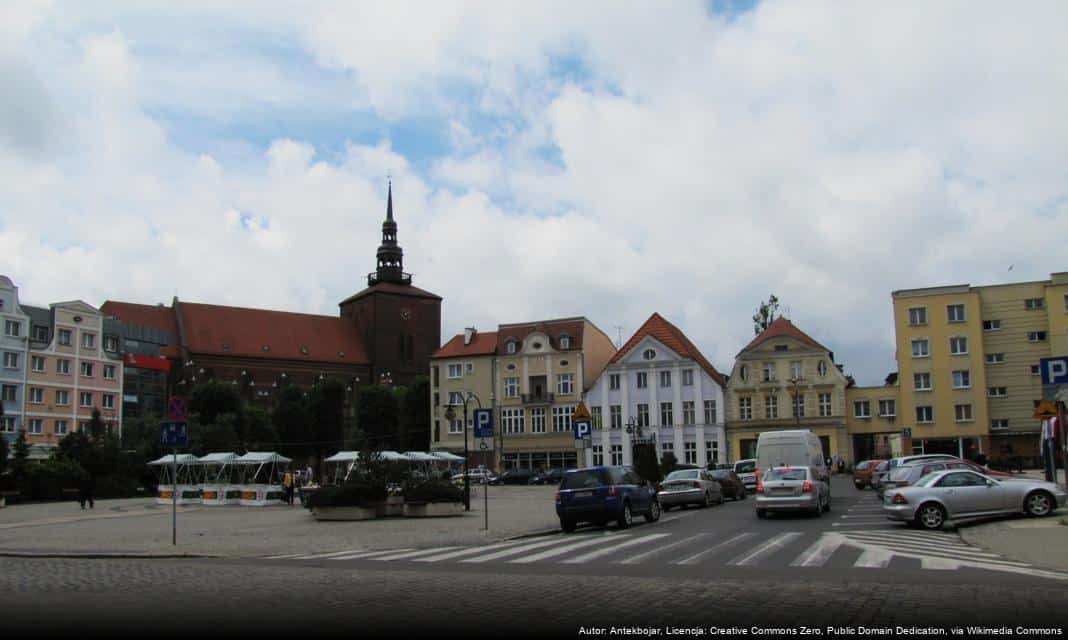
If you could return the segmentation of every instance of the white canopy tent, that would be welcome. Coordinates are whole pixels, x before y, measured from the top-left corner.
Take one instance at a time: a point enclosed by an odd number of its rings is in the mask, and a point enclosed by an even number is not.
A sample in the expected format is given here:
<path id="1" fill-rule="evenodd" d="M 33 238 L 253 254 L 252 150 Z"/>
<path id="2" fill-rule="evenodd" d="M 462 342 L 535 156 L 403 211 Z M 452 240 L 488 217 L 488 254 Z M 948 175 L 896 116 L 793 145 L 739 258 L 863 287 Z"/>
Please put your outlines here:
<path id="1" fill-rule="evenodd" d="M 274 504 L 282 504 L 284 500 L 284 492 L 281 482 L 283 474 L 292 460 L 275 452 L 249 452 L 233 461 L 240 467 L 243 486 L 241 490 L 240 504 L 250 506 L 264 506 Z"/>
<path id="2" fill-rule="evenodd" d="M 199 458 L 198 463 L 202 469 L 203 484 L 201 489 L 203 504 L 210 505 L 238 504 L 240 500 L 240 488 L 235 482 L 235 476 L 238 470 L 235 464 L 239 457 L 235 453 L 228 452 L 224 453 L 211 453 Z"/>
<path id="3" fill-rule="evenodd" d="M 165 455 L 148 463 L 149 466 L 157 467 L 157 477 L 159 481 L 156 500 L 158 504 L 170 504 L 174 499 L 174 490 L 177 483 L 177 503 L 182 504 L 199 504 L 201 500 L 198 458 L 191 454 L 181 454 L 176 456 L 172 455 Z"/>
<path id="4" fill-rule="evenodd" d="M 355 451 L 341 451 L 329 457 L 324 459 L 324 462 L 334 465 L 333 482 L 337 484 L 348 479 L 349 475 L 359 459 L 359 452 Z"/>

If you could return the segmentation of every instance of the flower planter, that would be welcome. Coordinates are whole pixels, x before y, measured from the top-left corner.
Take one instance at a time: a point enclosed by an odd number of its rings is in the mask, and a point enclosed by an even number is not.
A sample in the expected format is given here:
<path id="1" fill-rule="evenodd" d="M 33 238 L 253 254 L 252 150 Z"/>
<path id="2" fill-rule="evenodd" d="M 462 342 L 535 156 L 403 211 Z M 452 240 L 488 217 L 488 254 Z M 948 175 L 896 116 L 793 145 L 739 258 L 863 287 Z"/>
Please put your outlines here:
<path id="1" fill-rule="evenodd" d="M 404 515 L 404 500 L 403 496 L 388 496 L 385 502 L 382 506 L 382 510 L 381 515 L 385 517 L 400 517 Z"/>
<path id="2" fill-rule="evenodd" d="M 428 503 L 413 502 L 409 503 L 405 503 L 403 509 L 403 515 L 407 517 L 438 517 L 459 516 L 463 514 L 464 510 L 463 503 L 448 502 Z"/>
<path id="3" fill-rule="evenodd" d="M 316 520 L 323 521 L 347 521 L 370 520 L 374 519 L 378 517 L 378 509 L 374 507 L 345 506 L 341 507 L 316 507 L 312 509 L 312 513 Z"/>

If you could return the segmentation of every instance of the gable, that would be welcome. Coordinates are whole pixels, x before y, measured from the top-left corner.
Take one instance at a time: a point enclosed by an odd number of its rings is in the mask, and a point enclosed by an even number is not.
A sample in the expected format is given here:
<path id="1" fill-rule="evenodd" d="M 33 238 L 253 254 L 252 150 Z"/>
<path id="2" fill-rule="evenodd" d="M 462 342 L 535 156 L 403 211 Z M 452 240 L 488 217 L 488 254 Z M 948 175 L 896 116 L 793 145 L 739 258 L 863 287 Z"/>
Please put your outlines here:
<path id="1" fill-rule="evenodd" d="M 649 336 L 644 337 L 630 349 L 622 361 L 627 364 L 631 365 L 646 364 L 652 362 L 675 362 L 683 359 L 680 355 L 649 334 Z M 647 359 L 644 352 L 651 350 L 655 353 L 653 359 Z"/>

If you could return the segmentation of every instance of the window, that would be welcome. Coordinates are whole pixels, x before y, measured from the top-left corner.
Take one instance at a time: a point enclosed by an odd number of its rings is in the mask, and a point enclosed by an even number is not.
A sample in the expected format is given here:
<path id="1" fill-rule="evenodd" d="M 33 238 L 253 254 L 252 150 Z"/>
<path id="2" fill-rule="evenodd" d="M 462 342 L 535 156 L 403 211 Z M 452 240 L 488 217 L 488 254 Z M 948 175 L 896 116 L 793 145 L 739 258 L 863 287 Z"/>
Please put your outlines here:
<path id="1" fill-rule="evenodd" d="M 33 340 L 39 342 L 48 342 L 48 326 L 39 326 L 35 325 L 32 329 L 33 335 Z"/>
<path id="2" fill-rule="evenodd" d="M 819 411 L 819 415 L 822 417 L 828 417 L 832 415 L 831 406 L 831 393 L 818 393 Z"/>
<path id="3" fill-rule="evenodd" d="M 518 434 L 523 433 L 524 427 L 524 409 L 520 408 L 510 409 L 503 409 L 502 407 L 501 412 L 502 432 L 505 434 Z"/>
<path id="4" fill-rule="evenodd" d="M 719 450 L 718 441 L 706 441 L 706 456 L 708 461 L 713 463 L 718 462 L 718 456 Z"/>
<path id="5" fill-rule="evenodd" d="M 716 400 L 704 400 L 704 418 L 705 424 L 715 424 L 717 420 L 717 409 Z"/>
<path id="6" fill-rule="evenodd" d="M 434 392 L 433 395 L 433 406 L 438 407 L 436 406 L 440 406 L 440 393 L 438 392 Z"/>
<path id="7" fill-rule="evenodd" d="M 951 305 L 947 305 L 947 321 L 951 323 L 958 322 L 965 322 L 965 306 L 962 304 L 953 304 Z"/>
<path id="8" fill-rule="evenodd" d="M 43 432 L 43 419 L 30 419 L 29 424 L 28 433 L 35 435 L 41 435 Z"/>
<path id="9" fill-rule="evenodd" d="M 929 423 L 933 422 L 933 407 L 929 406 L 916 406 L 916 423 Z"/>
<path id="10" fill-rule="evenodd" d="M 913 326 L 927 324 L 926 307 L 913 307 L 908 309 L 909 317 L 909 324 Z"/>
<path id="11" fill-rule="evenodd" d="M 697 455 L 696 442 L 686 442 L 684 445 L 684 458 L 686 464 L 697 464 Z"/>
<path id="12" fill-rule="evenodd" d="M 854 401 L 854 416 L 857 418 L 871 418 L 870 409 L 870 401 L 866 400 Z"/>
<path id="13" fill-rule="evenodd" d="M 110 352 L 114 352 L 118 351 L 118 339 L 114 336 L 105 336 L 103 340 L 104 349 Z"/>
<path id="14" fill-rule="evenodd" d="M 610 405 L 610 429 L 621 429 L 622 427 L 621 405 Z"/>
<path id="15" fill-rule="evenodd" d="M 892 418 L 896 416 L 896 401 L 892 399 L 884 399 L 879 401 L 879 417 Z"/>
<path id="16" fill-rule="evenodd" d="M 949 341 L 950 347 L 950 353 L 953 355 L 963 355 L 968 353 L 967 338 L 962 336 L 958 336 L 954 337 L 951 337 Z"/>
<path id="17" fill-rule="evenodd" d="M 1001 320 L 1000 319 L 996 320 L 987 320 L 983 321 L 983 331 L 994 331 L 1001 330 Z"/>
<path id="18" fill-rule="evenodd" d="M 991 419 L 991 430 L 1004 430 L 1009 428 L 1009 423 L 1008 419 Z"/>
<path id="19" fill-rule="evenodd" d="M 88 392 L 80 392 L 80 407 L 92 407 L 92 393 Z"/>
<path id="20" fill-rule="evenodd" d="M 764 363 L 762 369 L 762 380 L 765 382 L 771 382 L 775 380 L 775 363 Z"/>
<path id="21" fill-rule="evenodd" d="M 29 402 L 36 404 L 42 404 L 44 400 L 43 388 L 35 387 L 31 387 L 29 390 Z"/>
<path id="22" fill-rule="evenodd" d="M 597 429 L 603 429 L 603 425 L 602 406 L 595 406 L 591 408 L 591 424 L 592 428 Z"/>
<path id="23" fill-rule="evenodd" d="M 994 364 L 1001 364 L 1005 362 L 1005 353 L 988 353 L 985 357 L 985 361 L 987 365 Z"/>
<path id="24" fill-rule="evenodd" d="M 79 423 L 79 430 L 84 433 L 88 433 L 90 429 L 90 423 L 87 421 L 83 421 Z"/>
<path id="25" fill-rule="evenodd" d="M 506 347 L 506 353 L 511 354 L 515 354 L 517 349 L 517 344 L 515 340 L 508 340 Z"/>
<path id="26" fill-rule="evenodd" d="M 926 339 L 915 339 L 911 341 L 912 349 L 912 355 L 914 358 L 927 357 L 929 356 L 929 341 Z"/>
<path id="27" fill-rule="evenodd" d="M 45 372 L 45 361 L 44 357 L 40 356 L 31 356 L 31 367 L 34 372 Z"/>
<path id="28" fill-rule="evenodd" d="M 568 395 L 574 393 L 574 374 L 569 373 L 567 374 L 557 374 L 557 393 L 563 395 Z"/>
<path id="29" fill-rule="evenodd" d="M 820 377 L 826 376 L 827 371 L 827 366 L 826 361 L 820 360 L 817 365 L 817 372 Z"/>
<path id="30" fill-rule="evenodd" d="M 955 418 L 957 422 L 967 422 L 973 420 L 972 413 L 972 404 L 957 404 L 955 407 Z"/>
<path id="31" fill-rule="evenodd" d="M 609 386 L 610 390 L 618 390 L 620 387 L 620 374 L 609 374 Z"/>
<path id="32" fill-rule="evenodd" d="M 560 349 L 563 350 L 570 349 L 570 337 L 566 335 L 561 335 L 559 342 Z"/>
<path id="33" fill-rule="evenodd" d="M 463 419 L 454 419 L 449 422 L 449 434 L 463 434 Z"/>
<path id="34" fill-rule="evenodd" d="M 102 394 L 102 408 L 107 409 L 114 409 L 114 394 Z"/>
<path id="35" fill-rule="evenodd" d="M 764 398 L 766 419 L 774 419 L 778 417 L 777 404 L 777 397 L 774 395 L 765 395 Z"/>
<path id="36" fill-rule="evenodd" d="M 453 364 L 449 364 L 448 369 L 447 378 L 454 379 L 461 378 L 463 373 L 462 364 L 458 363 Z"/>
<path id="37" fill-rule="evenodd" d="M 693 370 L 691 369 L 681 370 L 681 382 L 682 386 L 693 386 Z"/>
<path id="38" fill-rule="evenodd" d="M 463 396 L 461 392 L 457 392 L 449 392 L 449 397 L 448 404 L 453 405 L 463 405 Z"/>
<path id="39" fill-rule="evenodd" d="M 646 360 L 651 360 L 655 359 L 656 355 L 655 351 L 652 349 L 646 349 L 643 353 L 643 358 Z"/>
<path id="40" fill-rule="evenodd" d="M 544 407 L 531 408 L 531 433 L 546 433 L 546 412 Z"/>
<path id="41" fill-rule="evenodd" d="M 1003 397 L 1007 396 L 1007 388 L 1003 386 L 998 386 L 994 387 L 988 387 L 988 395 L 991 397 Z"/>
<path id="42" fill-rule="evenodd" d="M 59 345 L 66 346 L 70 346 L 72 339 L 72 334 L 71 330 L 67 329 L 59 329 L 58 334 L 58 341 Z"/>
<path id="43" fill-rule="evenodd" d="M 15 433 L 15 418 L 10 416 L 0 418 L 0 432 L 9 433 Z"/>
<path id="44" fill-rule="evenodd" d="M 473 363 L 467 362 L 469 363 L 465 363 L 465 375 L 472 376 L 475 372 L 475 368 Z"/>
<path id="45" fill-rule="evenodd" d="M 93 364 L 90 362 L 81 362 L 81 377 L 93 377 Z"/>
<path id="46" fill-rule="evenodd" d="M 1031 365 L 1030 367 L 1030 371 L 1031 375 L 1040 375 L 1040 370 L 1039 365 Z"/>
<path id="47" fill-rule="evenodd" d="M 695 406 L 693 401 L 682 401 L 683 419 L 683 425 L 692 425 L 696 423 L 695 416 Z"/>
<path id="48" fill-rule="evenodd" d="M 57 374 L 70 375 L 70 365 L 71 361 L 68 359 L 57 359 L 56 366 L 57 364 Z"/>
<path id="49" fill-rule="evenodd" d="M 647 388 L 647 373 L 643 372 L 638 372 L 636 375 L 636 384 L 637 388 Z"/>
<path id="50" fill-rule="evenodd" d="M 552 409 L 553 432 L 568 432 L 572 431 L 572 422 L 575 406 L 554 406 Z"/>
<path id="51" fill-rule="evenodd" d="M 802 378 L 802 363 L 799 361 L 792 361 L 790 364 L 790 375 L 792 380 L 798 380 Z"/>
<path id="52" fill-rule="evenodd" d="M 739 416 L 740 420 L 752 420 L 752 399 L 749 397 L 739 398 Z"/>
<path id="53" fill-rule="evenodd" d="M 54 433 L 59 436 L 66 435 L 68 431 L 68 422 L 65 420 L 54 420 Z"/>
<path id="54" fill-rule="evenodd" d="M 784 344 L 779 344 L 774 346 L 774 351 L 779 352 L 784 352 L 788 351 L 788 345 Z"/>
<path id="55" fill-rule="evenodd" d="M 595 445 L 592 447 L 593 455 L 593 466 L 600 466 L 604 464 L 603 445 Z"/>
<path id="56" fill-rule="evenodd" d="M 746 365 L 742 365 L 739 369 L 739 376 L 743 382 L 748 380 L 748 368 Z"/>
<path id="57" fill-rule="evenodd" d="M 1025 310 L 1040 310 L 1045 308 L 1044 302 L 1044 298 L 1033 298 L 1029 299 L 1025 299 Z"/>
<path id="58" fill-rule="evenodd" d="M 970 377 L 970 370 L 956 370 L 952 372 L 953 388 L 958 389 L 971 388 Z"/>
<path id="59" fill-rule="evenodd" d="M 637 405 L 637 422 L 638 426 L 645 427 L 649 426 L 649 409 L 648 404 L 641 403 Z"/>
<path id="60" fill-rule="evenodd" d="M 1028 332 L 1028 341 L 1033 343 L 1046 341 L 1047 337 L 1047 332 L 1043 331 L 1037 331 L 1033 332 Z"/>
<path id="61" fill-rule="evenodd" d="M 5 335 L 12 337 L 19 337 L 21 329 L 21 323 L 16 321 L 6 320 L 5 323 Z"/>
<path id="62" fill-rule="evenodd" d="M 19 354 L 14 352 L 5 352 L 3 360 L 4 367 L 10 369 L 14 369 L 18 368 Z"/>
<path id="63" fill-rule="evenodd" d="M 91 333 L 82 333 L 83 343 L 82 345 L 84 348 L 91 349 L 95 347 L 95 334 Z"/>
<path id="64" fill-rule="evenodd" d="M 59 406 L 68 406 L 70 403 L 69 391 L 65 390 L 56 390 L 56 404 Z"/>
<path id="65" fill-rule="evenodd" d="M 660 371 L 659 374 L 660 383 L 660 387 L 665 388 L 671 387 L 671 371 Z"/>
<path id="66" fill-rule="evenodd" d="M 1064 307 L 1066 312 L 1068 312 L 1068 294 L 1064 294 Z"/>
<path id="67" fill-rule="evenodd" d="M 669 402 L 662 402 L 660 405 L 660 424 L 663 426 L 671 426 L 674 424 L 673 417 L 673 403 Z"/>
<path id="68" fill-rule="evenodd" d="M 2 385 L 2 392 L 0 392 L 0 398 L 4 402 L 15 402 L 17 389 L 14 385 L 8 385 L 4 384 L 6 385 Z"/>
<path id="69" fill-rule="evenodd" d="M 519 393 L 519 377 L 506 377 L 504 380 L 504 393 L 505 397 L 518 397 Z"/>
<path id="70" fill-rule="evenodd" d="M 623 449 L 622 445 L 611 445 L 611 464 L 617 466 L 623 464 Z"/>
<path id="71" fill-rule="evenodd" d="M 924 391 L 931 390 L 931 373 L 916 373 L 914 376 L 914 390 Z"/>
<path id="72" fill-rule="evenodd" d="M 103 379 L 114 380 L 115 378 L 115 365 L 103 365 Z"/>
<path id="73" fill-rule="evenodd" d="M 805 417 L 804 406 L 805 408 L 805 394 L 799 393 L 791 398 L 793 417 Z"/>
<path id="74" fill-rule="evenodd" d="M 661 449 L 663 453 L 671 452 L 672 454 L 674 451 L 674 441 L 661 441 Z"/>

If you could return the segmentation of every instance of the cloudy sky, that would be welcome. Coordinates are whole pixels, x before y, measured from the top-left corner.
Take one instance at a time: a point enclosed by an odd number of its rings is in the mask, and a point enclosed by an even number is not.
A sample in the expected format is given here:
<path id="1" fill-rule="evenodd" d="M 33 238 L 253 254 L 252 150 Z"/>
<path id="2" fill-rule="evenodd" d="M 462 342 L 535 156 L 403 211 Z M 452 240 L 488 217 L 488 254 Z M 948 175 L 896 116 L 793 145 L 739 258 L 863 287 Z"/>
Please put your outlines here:
<path id="1" fill-rule="evenodd" d="M 611 336 L 626 338 L 655 310 L 674 322 L 723 370 L 753 334 L 751 316 L 760 301 L 775 292 L 794 322 L 831 349 L 860 384 L 875 384 L 895 368 L 890 293 L 896 289 L 961 283 L 986 284 L 1039 279 L 1068 268 L 1063 256 L 1068 230 L 1068 4 L 1061 2 L 697 2 L 524 1 L 315 3 L 194 1 L 4 2 L 0 7 L 0 270 L 18 283 L 24 303 L 45 304 L 59 300 L 192 301 L 335 314 L 340 300 L 364 287 L 380 237 L 388 173 L 392 175 L 400 241 L 416 285 L 444 296 L 444 338 L 471 324 L 486 331 L 502 323 L 584 314 Z"/>

